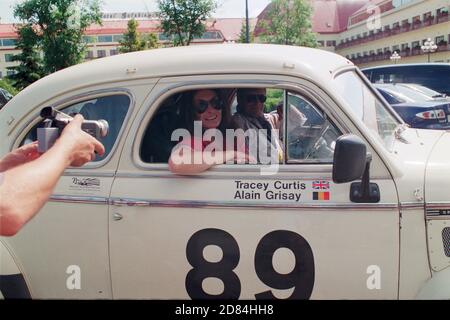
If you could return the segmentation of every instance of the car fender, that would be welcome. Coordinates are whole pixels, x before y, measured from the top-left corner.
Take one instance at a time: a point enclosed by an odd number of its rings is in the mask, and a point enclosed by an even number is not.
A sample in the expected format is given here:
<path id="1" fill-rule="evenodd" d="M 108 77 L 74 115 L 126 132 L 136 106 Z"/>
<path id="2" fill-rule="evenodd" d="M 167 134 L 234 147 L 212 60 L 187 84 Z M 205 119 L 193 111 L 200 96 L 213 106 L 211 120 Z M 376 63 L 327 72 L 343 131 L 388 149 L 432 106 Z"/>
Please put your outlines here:
<path id="1" fill-rule="evenodd" d="M 443 299 L 450 299 L 450 266 L 440 271 L 433 273 L 432 278 L 427 281 L 421 289 L 418 294 L 416 298 L 422 300 L 434 299 L 434 300 L 438 299 L 442 300 Z"/>
<path id="2" fill-rule="evenodd" d="M 0 240 L 0 299 L 30 299 L 31 297 L 30 292 L 27 285 L 23 274 L 20 270 L 18 266 L 10 252 L 5 244 Z"/>

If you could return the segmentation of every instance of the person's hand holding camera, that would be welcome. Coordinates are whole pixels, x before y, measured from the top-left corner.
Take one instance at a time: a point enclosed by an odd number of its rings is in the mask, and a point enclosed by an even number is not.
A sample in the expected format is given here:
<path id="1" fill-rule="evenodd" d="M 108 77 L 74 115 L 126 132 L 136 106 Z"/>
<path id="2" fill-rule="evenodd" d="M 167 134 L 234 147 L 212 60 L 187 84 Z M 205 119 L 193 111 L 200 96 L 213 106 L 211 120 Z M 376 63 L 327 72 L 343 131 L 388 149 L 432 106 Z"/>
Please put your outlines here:
<path id="1" fill-rule="evenodd" d="M 78 167 L 83 165 L 86 163 L 95 159 L 96 153 L 101 156 L 104 154 L 105 150 L 104 146 L 97 140 L 85 132 L 81 130 L 81 126 L 84 119 L 83 116 L 78 114 L 74 118 L 63 130 L 60 137 L 55 144 L 56 147 L 66 148 L 67 152 L 66 153 L 68 157 L 68 165 Z"/>

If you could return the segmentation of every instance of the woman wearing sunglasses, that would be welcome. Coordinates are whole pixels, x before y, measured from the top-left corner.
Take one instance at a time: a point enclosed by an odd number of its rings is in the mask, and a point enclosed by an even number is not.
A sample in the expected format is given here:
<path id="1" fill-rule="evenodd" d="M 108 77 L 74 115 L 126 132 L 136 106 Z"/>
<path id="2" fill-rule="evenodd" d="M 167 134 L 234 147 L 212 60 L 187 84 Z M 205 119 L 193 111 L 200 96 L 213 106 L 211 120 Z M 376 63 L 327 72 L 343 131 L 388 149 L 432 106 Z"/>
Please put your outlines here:
<path id="1" fill-rule="evenodd" d="M 225 106 L 221 98 L 220 91 L 211 89 L 202 89 L 186 93 L 184 98 L 186 109 L 186 127 L 190 134 L 190 139 L 184 139 L 173 148 L 168 164 L 170 169 L 173 173 L 186 175 L 200 173 L 207 170 L 214 165 L 218 164 L 222 164 L 230 160 L 249 160 L 248 156 L 243 152 L 233 150 L 226 150 L 225 136 L 225 131 L 230 118 L 228 106 Z M 204 149 L 212 142 L 203 138 L 203 132 L 209 129 L 217 129 L 221 132 L 223 139 L 223 145 L 220 150 L 208 151 Z M 202 136 L 195 136 L 194 123 L 201 124 L 202 132 Z M 179 158 L 185 156 L 183 152 L 190 152 L 190 156 L 185 158 L 196 161 L 184 161 L 180 163 Z M 213 158 L 217 160 L 213 163 L 205 160 Z"/>

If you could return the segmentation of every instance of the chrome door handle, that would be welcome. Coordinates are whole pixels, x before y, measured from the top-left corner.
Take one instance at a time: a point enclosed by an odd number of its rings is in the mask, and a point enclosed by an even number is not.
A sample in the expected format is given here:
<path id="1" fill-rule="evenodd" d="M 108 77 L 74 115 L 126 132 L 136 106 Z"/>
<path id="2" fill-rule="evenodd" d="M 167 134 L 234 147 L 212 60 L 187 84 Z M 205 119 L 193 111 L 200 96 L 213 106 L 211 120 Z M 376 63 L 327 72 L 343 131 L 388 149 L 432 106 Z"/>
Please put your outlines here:
<path id="1" fill-rule="evenodd" d="M 122 215 L 118 213 L 114 213 L 113 216 L 114 221 L 119 221 L 123 219 L 123 216 Z"/>
<path id="2" fill-rule="evenodd" d="M 145 201 L 128 199 L 114 199 L 110 201 L 110 204 L 116 206 L 134 206 L 141 207 L 150 206 L 150 202 L 149 201 Z"/>

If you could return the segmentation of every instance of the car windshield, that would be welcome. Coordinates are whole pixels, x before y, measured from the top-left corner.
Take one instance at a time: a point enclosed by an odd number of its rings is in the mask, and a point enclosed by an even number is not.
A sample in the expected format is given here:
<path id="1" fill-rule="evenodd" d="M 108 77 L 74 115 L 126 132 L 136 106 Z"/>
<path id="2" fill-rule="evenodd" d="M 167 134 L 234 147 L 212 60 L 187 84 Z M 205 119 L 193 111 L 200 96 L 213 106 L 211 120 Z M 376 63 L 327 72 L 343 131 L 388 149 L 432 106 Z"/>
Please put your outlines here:
<path id="1" fill-rule="evenodd" d="M 374 134 L 385 145 L 388 150 L 391 150 L 395 135 L 394 134 L 396 129 L 400 123 L 392 114 L 360 77 L 355 71 L 348 71 L 337 76 L 334 80 L 335 87 L 341 96 L 348 104 L 352 110 L 364 123 L 372 134 Z"/>

